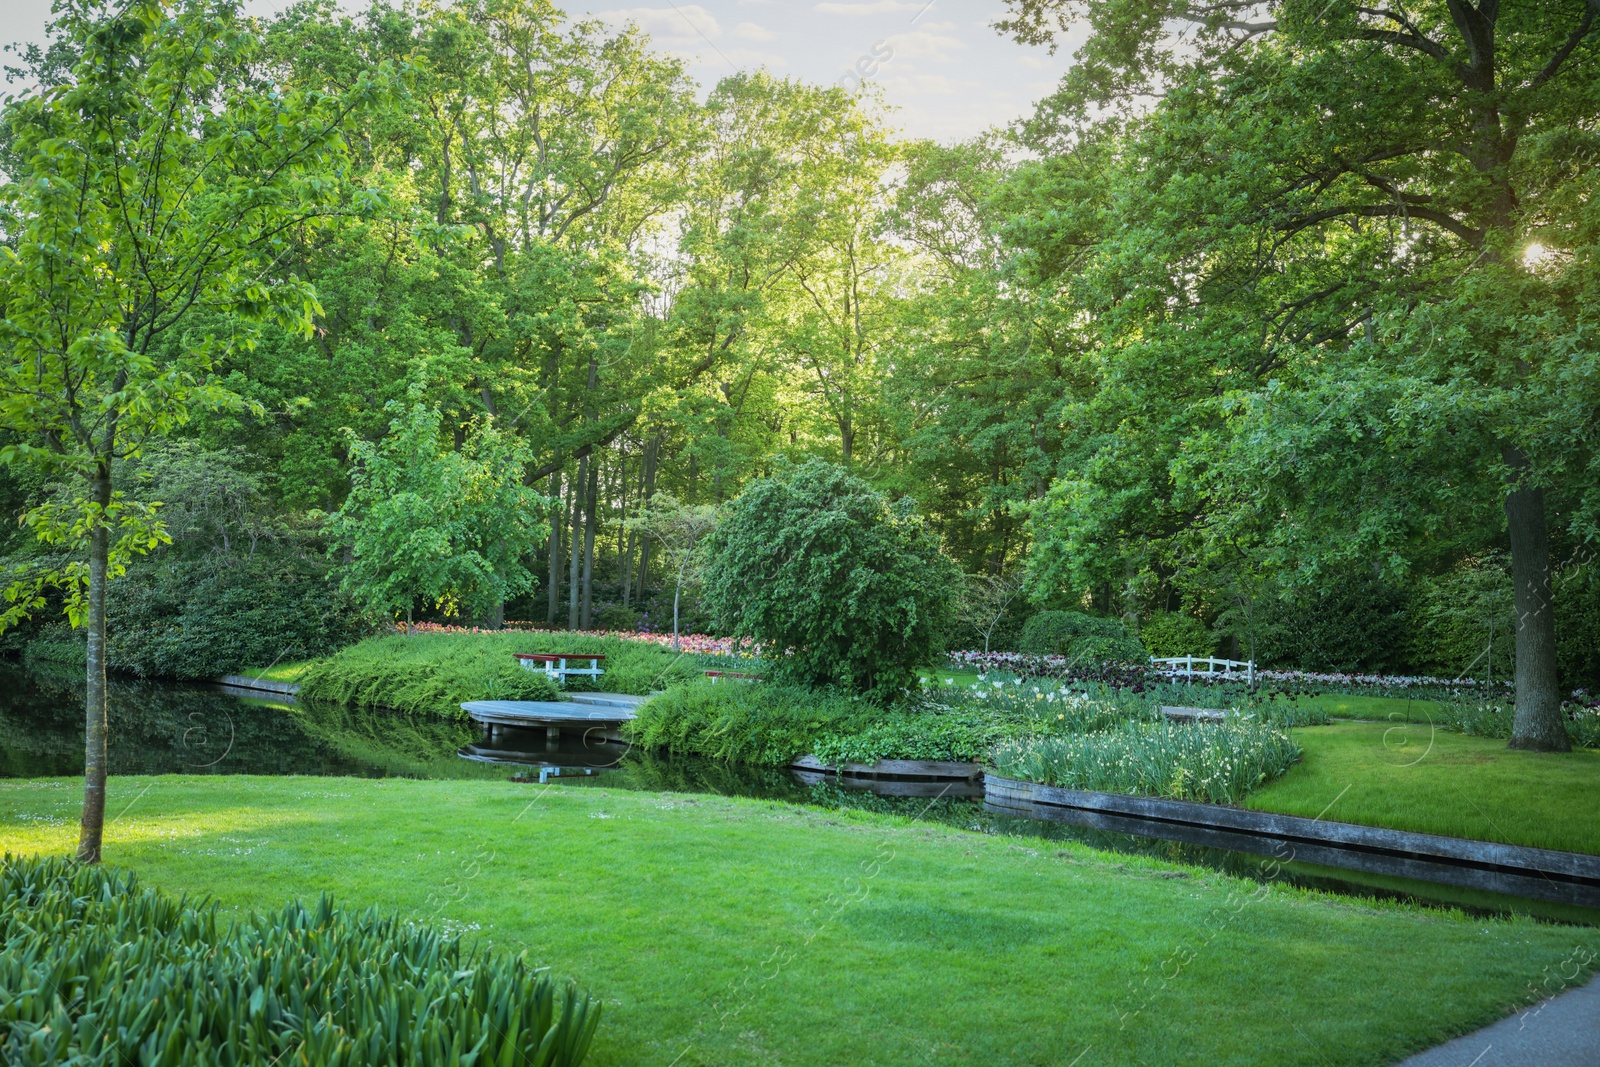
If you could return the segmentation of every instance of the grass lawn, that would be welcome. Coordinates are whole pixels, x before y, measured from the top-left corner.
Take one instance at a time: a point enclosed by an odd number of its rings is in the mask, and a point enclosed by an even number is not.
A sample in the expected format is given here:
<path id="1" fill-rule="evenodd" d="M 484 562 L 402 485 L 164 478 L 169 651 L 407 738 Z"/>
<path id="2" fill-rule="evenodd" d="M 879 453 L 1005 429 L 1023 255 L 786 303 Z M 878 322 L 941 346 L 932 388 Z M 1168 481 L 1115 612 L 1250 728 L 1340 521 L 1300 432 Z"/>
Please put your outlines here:
<path id="1" fill-rule="evenodd" d="M 1600 750 L 1579 750 L 1569 754 L 1532 753 L 1508 749 L 1502 740 L 1454 734 L 1422 724 L 1360 722 L 1304 728 L 1294 731 L 1305 756 L 1285 776 L 1251 794 L 1244 805 L 1260 810 L 1564 850 L 1600 853 Z"/>
<path id="2" fill-rule="evenodd" d="M 1057 843 L 974 834 L 885 817 L 742 799 L 475 782 L 239 777 L 113 778 L 108 806 L 107 856 L 171 891 L 215 894 L 225 905 L 265 908 L 327 889 L 351 905 L 377 905 L 520 952 L 582 982 L 607 1004 L 591 1065 L 886 1064 L 1142 1064 L 1380 1065 L 1496 1017 L 1531 998 L 1532 984 L 1600 942 L 1598 931 L 1515 920 L 1484 920 L 1331 897 Z M 0 781 L 0 847 L 26 853 L 67 851 L 75 836 L 78 781 Z"/>
<path id="3" fill-rule="evenodd" d="M 937 670 L 930 668 L 926 668 L 916 671 L 921 682 L 942 685 L 952 681 L 958 686 L 969 686 L 977 684 L 979 680 L 978 672 L 947 670 Z"/>
<path id="4" fill-rule="evenodd" d="M 1427 722 L 1432 717 L 1436 717 L 1441 707 L 1436 701 L 1398 697 L 1381 697 L 1339 694 L 1325 694 L 1310 698 L 1302 697 L 1297 703 L 1320 707 L 1336 718 L 1383 720 L 1387 723 L 1402 722 Z"/>
<path id="5" fill-rule="evenodd" d="M 304 672 L 315 660 L 303 660 L 277 663 L 267 668 L 255 668 L 238 671 L 239 676 L 288 683 L 297 683 Z"/>

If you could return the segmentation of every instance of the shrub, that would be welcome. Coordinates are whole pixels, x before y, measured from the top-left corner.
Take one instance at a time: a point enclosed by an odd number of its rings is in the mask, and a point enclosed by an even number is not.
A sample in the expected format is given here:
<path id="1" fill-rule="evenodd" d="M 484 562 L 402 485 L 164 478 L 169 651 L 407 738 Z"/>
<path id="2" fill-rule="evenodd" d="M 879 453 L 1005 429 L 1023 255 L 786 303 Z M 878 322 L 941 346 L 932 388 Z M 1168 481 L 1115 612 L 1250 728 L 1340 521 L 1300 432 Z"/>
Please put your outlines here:
<path id="1" fill-rule="evenodd" d="M 1037 613 L 1023 626 L 1019 649 L 1024 653 L 1038 655 L 1062 655 L 1072 661 L 1088 664 L 1113 662 L 1148 663 L 1149 655 L 1139 638 L 1129 633 L 1122 620 L 1092 616 L 1079 612 L 1049 610 Z"/>
<path id="2" fill-rule="evenodd" d="M 1442 575 L 1422 579 L 1418 584 L 1414 614 L 1418 623 L 1412 632 L 1411 660 L 1424 672 L 1450 678 L 1462 674 L 1470 665 L 1473 677 L 1483 680 L 1492 668 L 1493 678 L 1510 679 L 1514 670 L 1515 650 L 1513 594 L 1508 561 L 1501 555 L 1466 559 Z M 1494 641 L 1492 664 L 1487 654 L 1492 626 Z"/>
<path id="3" fill-rule="evenodd" d="M 1258 723 L 1234 719 L 1216 724 L 1129 723 L 1097 733 L 1029 739 L 1002 746 L 995 755 L 996 769 L 1008 776 L 1067 788 L 1175 798 L 1215 803 L 1237 803 L 1252 789 L 1284 773 L 1300 756 L 1299 748 L 1287 733 Z"/>
<path id="4" fill-rule="evenodd" d="M 1328 672 L 1396 673 L 1406 666 L 1409 627 L 1405 593 L 1364 570 L 1332 581 L 1323 592 L 1290 590 L 1260 604 L 1256 613 L 1255 658 L 1259 664 Z"/>
<path id="5" fill-rule="evenodd" d="M 277 661 L 307 658 L 349 644 L 372 630 L 370 620 L 339 592 L 326 563 L 319 559 L 263 552 L 255 555 L 217 554 L 192 559 L 170 556 L 134 566 L 125 577 L 112 585 L 108 610 L 108 667 L 143 677 L 208 679 Z"/>
<path id="6" fill-rule="evenodd" d="M 839 694 L 790 685 L 698 680 L 673 687 L 642 706 L 630 728 L 630 739 L 641 747 L 768 766 L 785 766 L 796 757 L 811 751 L 817 739 L 826 734 L 849 734 L 865 728 L 880 711 L 868 702 Z"/>
<path id="7" fill-rule="evenodd" d="M 497 699 L 538 701 L 558 699 L 558 689 L 542 671 L 523 670 L 513 654 L 547 652 L 598 653 L 606 656 L 598 686 L 586 679 L 570 678 L 568 687 L 644 695 L 673 680 L 696 676 L 698 667 L 686 658 L 643 643 L 556 632 L 505 631 L 493 633 L 421 633 L 369 639 L 309 666 L 301 677 L 301 696 L 348 706 L 375 707 L 460 717 L 459 704 L 473 700 Z"/>
<path id="8" fill-rule="evenodd" d="M 134 876 L 59 860 L 24 860 L 7 855 L 0 870 L 0 1004 L 4 1004 L 0 1059 L 9 1064 L 119 1065 L 132 1059 L 149 1067 L 229 1063 L 312 1063 L 331 1066 L 388 1063 L 439 1065 L 473 1062 L 541 1067 L 576 1067 L 583 1062 L 600 1017 L 601 1005 L 516 958 L 464 951 L 458 940 L 371 910 L 356 915 L 336 908 L 325 896 L 314 909 L 292 902 L 277 913 L 224 920 L 213 903 L 175 899 L 138 885 Z"/>
<path id="9" fill-rule="evenodd" d="M 1159 612 L 1141 623 L 1138 636 L 1151 656 L 1160 657 L 1207 655 L 1214 646 L 1212 635 L 1203 622 L 1191 615 L 1181 612 Z"/>
<path id="10" fill-rule="evenodd" d="M 907 500 L 892 505 L 860 478 L 836 466 L 814 460 L 753 484 L 729 506 L 727 517 L 710 540 L 710 562 L 704 578 L 704 596 L 719 620 L 736 633 L 759 640 L 775 673 L 790 682 L 813 685 L 837 684 L 885 703 L 912 683 L 914 669 L 931 661 L 961 575 Z"/>

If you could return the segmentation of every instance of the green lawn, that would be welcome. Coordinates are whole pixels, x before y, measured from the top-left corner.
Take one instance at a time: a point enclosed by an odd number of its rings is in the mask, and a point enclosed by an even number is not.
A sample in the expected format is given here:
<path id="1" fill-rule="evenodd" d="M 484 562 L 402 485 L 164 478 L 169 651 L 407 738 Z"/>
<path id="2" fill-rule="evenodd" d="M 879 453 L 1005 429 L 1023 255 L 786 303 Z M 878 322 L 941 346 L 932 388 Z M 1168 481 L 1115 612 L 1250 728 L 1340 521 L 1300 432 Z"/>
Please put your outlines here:
<path id="1" fill-rule="evenodd" d="M 1244 802 L 1247 807 L 1290 814 L 1557 849 L 1600 853 L 1600 750 L 1581 750 L 1565 755 L 1508 750 L 1504 741 L 1456 734 L 1422 724 L 1363 722 L 1304 728 L 1294 731 L 1305 757 L 1278 780 L 1256 791 Z"/>
<path id="2" fill-rule="evenodd" d="M 174 892 L 213 893 L 228 906 L 270 907 L 327 889 L 347 903 L 398 909 L 408 917 L 471 934 L 578 978 L 606 1002 L 592 1065 L 1050 1064 L 1379 1065 L 1490 1020 L 1529 999 L 1530 984 L 1561 970 L 1579 946 L 1600 950 L 1600 932 L 1517 920 L 1484 920 L 1326 896 L 1052 842 L 980 835 L 892 818 L 729 798 L 471 782 L 243 777 L 112 779 L 106 856 Z M 75 835 L 78 781 L 0 781 L 0 840 L 13 852 L 67 851 Z"/>
<path id="3" fill-rule="evenodd" d="M 1381 697 L 1340 694 L 1324 694 L 1313 697 L 1301 697 L 1297 703 L 1318 706 L 1337 718 L 1382 720 L 1387 723 L 1402 722 L 1427 722 L 1431 716 L 1436 717 L 1441 707 L 1436 701 L 1407 698 Z"/>

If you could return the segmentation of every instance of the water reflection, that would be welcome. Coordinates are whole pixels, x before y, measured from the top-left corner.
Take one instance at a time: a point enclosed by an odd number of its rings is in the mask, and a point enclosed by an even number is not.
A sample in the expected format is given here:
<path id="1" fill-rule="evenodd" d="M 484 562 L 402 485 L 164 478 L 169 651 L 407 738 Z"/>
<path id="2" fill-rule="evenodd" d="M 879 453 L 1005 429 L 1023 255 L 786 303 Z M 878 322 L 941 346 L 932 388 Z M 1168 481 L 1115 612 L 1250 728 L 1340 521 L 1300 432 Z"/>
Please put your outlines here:
<path id="1" fill-rule="evenodd" d="M 538 781 L 540 770 L 559 769 L 562 786 L 619 788 L 650 792 L 706 793 L 810 804 L 833 809 L 871 811 L 936 823 L 964 831 L 1083 843 L 1102 850 L 1146 856 L 1252 878 L 1355 894 L 1456 906 L 1483 912 L 1517 911 L 1565 921 L 1596 923 L 1596 912 L 1420 882 L 1296 863 L 1280 867 L 1265 858 L 1192 840 L 1170 840 L 1137 834 L 1137 826 L 1071 825 L 986 809 L 969 783 L 839 780 L 813 772 L 747 766 L 647 752 L 599 737 L 566 732 L 553 743 L 544 731 L 507 729 L 488 734 L 471 724 L 238 695 L 207 686 L 113 681 L 109 692 L 109 760 L 113 775 L 194 774 L 294 774 Z M 77 675 L 39 675 L 0 660 L 0 777 L 78 776 L 83 772 L 83 683 Z"/>
<path id="2" fill-rule="evenodd" d="M 504 777 L 455 758 L 454 750 L 474 735 L 465 724 L 322 706 L 295 706 L 292 701 L 232 695 L 208 686 L 115 680 L 110 681 L 108 697 L 108 765 L 111 775 L 204 774 L 278 774 L 439 777 Z M 84 766 L 84 681 L 74 674 L 29 672 L 0 661 L 0 777 L 80 776 Z"/>

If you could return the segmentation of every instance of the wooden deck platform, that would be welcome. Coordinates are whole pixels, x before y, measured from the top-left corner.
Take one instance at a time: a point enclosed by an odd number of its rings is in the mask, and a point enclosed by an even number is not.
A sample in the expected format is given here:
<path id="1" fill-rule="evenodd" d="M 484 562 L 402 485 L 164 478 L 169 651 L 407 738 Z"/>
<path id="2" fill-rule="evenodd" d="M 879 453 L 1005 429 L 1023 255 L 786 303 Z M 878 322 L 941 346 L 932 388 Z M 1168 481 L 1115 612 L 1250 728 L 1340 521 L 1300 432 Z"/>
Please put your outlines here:
<path id="1" fill-rule="evenodd" d="M 636 718 L 636 709 L 649 698 L 631 695 L 583 692 L 571 694 L 571 701 L 471 701 L 460 705 L 472 720 L 489 728 L 510 727 L 526 729 L 544 729 L 553 736 L 563 728 L 575 730 L 598 730 L 603 736 L 614 737 L 619 726 Z"/>

